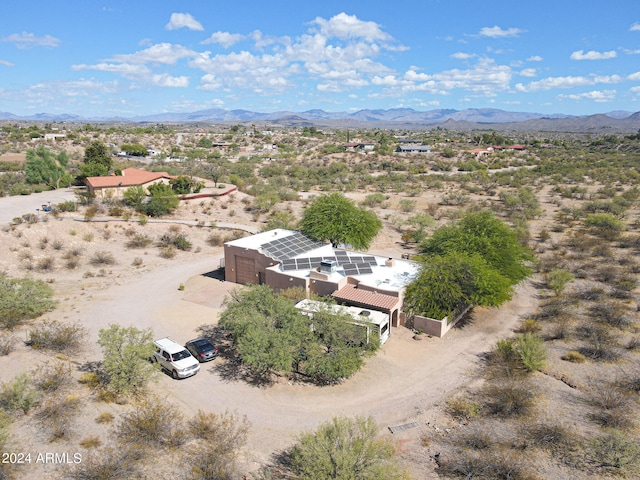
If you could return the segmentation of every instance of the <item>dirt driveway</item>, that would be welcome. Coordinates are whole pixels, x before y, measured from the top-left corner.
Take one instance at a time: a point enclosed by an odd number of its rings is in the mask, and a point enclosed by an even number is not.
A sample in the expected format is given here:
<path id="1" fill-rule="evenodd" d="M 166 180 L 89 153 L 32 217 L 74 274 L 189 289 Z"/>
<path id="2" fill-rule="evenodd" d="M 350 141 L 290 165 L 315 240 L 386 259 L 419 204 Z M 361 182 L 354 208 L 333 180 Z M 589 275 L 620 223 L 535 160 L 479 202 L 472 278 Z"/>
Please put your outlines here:
<path id="1" fill-rule="evenodd" d="M 535 308 L 534 288 L 527 284 L 519 287 L 513 300 L 499 309 L 477 309 L 470 324 L 462 329 L 453 329 L 444 339 L 430 338 L 416 341 L 409 330 L 402 328 L 394 329 L 391 337 L 376 357 L 369 359 L 364 369 L 354 377 L 337 386 L 319 387 L 282 382 L 268 387 L 253 386 L 241 380 L 229 379 L 225 372 L 223 358 L 204 365 L 200 374 L 178 382 L 163 374 L 152 387 L 155 392 L 181 405 L 188 416 L 198 409 L 214 412 L 233 411 L 248 417 L 252 424 L 247 448 L 249 469 L 267 461 L 271 454 L 290 445 L 296 434 L 313 428 L 336 415 L 372 415 L 381 427 L 415 421 L 421 424 L 439 422 L 435 408 L 451 393 L 463 385 L 479 358 L 497 339 L 510 334 L 519 317 Z M 91 340 L 96 340 L 98 330 L 112 323 L 143 328 L 151 327 L 157 337 L 169 336 L 179 342 L 184 342 L 197 335 L 197 328 L 202 325 L 215 325 L 222 300 L 227 293 L 238 286 L 203 275 L 219 265 L 219 259 L 209 257 L 160 268 L 97 293 L 81 305 L 61 306 L 57 314 L 65 318 L 74 317 L 80 319 L 90 330 Z M 83 360 L 99 360 L 100 352 L 96 349 Z M 417 439 L 421 429 L 416 429 L 408 436 Z M 184 291 L 177 290 L 180 283 L 185 285 Z"/>

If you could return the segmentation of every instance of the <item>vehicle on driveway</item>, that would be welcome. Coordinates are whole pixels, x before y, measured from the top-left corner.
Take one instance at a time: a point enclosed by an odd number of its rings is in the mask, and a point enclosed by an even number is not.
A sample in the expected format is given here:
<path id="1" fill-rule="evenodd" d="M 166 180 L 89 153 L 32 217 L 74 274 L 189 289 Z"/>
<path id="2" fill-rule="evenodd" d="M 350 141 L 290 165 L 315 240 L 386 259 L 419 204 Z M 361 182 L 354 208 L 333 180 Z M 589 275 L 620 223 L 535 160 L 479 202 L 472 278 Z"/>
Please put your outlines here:
<path id="1" fill-rule="evenodd" d="M 154 341 L 154 346 L 155 350 L 153 356 L 153 360 L 159 363 L 162 368 L 172 375 L 173 379 L 185 378 L 196 374 L 200 368 L 199 362 L 193 357 L 189 351 L 182 346 L 168 338 L 163 338 Z"/>
<path id="2" fill-rule="evenodd" d="M 200 362 L 206 362 L 212 360 L 217 357 L 218 353 L 218 348 L 213 345 L 208 339 L 204 338 L 196 338 L 198 339 L 191 340 L 186 343 L 185 346 L 190 353 Z"/>

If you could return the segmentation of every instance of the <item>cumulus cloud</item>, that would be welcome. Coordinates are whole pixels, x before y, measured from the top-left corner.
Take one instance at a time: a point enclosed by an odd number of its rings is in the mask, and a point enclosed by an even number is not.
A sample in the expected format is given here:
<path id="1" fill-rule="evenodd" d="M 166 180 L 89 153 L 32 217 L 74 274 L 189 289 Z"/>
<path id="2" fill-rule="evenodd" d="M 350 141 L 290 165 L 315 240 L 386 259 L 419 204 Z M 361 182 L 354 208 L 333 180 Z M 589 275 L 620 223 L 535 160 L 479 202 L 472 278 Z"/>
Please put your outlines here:
<path id="1" fill-rule="evenodd" d="M 381 29 L 377 23 L 370 21 L 363 21 L 359 19 L 354 15 L 349 15 L 343 12 L 327 20 L 323 18 L 318 17 L 310 23 L 318 27 L 319 33 L 327 37 L 336 37 L 341 39 L 360 38 L 370 41 L 387 41 L 392 40 L 392 37 Z"/>
<path id="2" fill-rule="evenodd" d="M 211 43 L 219 44 L 226 48 L 228 48 L 237 43 L 245 38 L 245 36 L 240 34 L 234 34 L 227 32 L 223 32 L 219 31 L 214 33 L 207 39 L 201 42 L 203 44 L 213 44 Z"/>
<path id="3" fill-rule="evenodd" d="M 185 13 L 172 13 L 169 21 L 165 27 L 168 30 L 174 30 L 182 28 L 186 28 L 190 30 L 201 31 L 205 30 L 201 23 L 196 20 L 191 14 Z"/>
<path id="4" fill-rule="evenodd" d="M 35 47 L 58 47 L 62 41 L 57 38 L 47 34 L 46 36 L 39 37 L 31 33 L 24 32 L 20 34 L 13 34 L 6 37 L 2 38 L 3 42 L 15 43 L 16 47 L 21 49 Z"/>
<path id="5" fill-rule="evenodd" d="M 536 55 L 534 56 L 528 57 L 526 61 L 537 62 L 543 61 L 543 57 Z"/>
<path id="6" fill-rule="evenodd" d="M 114 55 L 107 60 L 117 62 L 135 64 L 141 64 L 154 63 L 168 65 L 172 65 L 181 59 L 186 58 L 190 58 L 196 56 L 197 52 L 177 44 L 164 43 L 155 44 L 145 49 L 129 54 L 120 54 Z"/>
<path id="7" fill-rule="evenodd" d="M 635 22 L 634 25 L 633 23 L 629 29 L 629 31 L 640 31 L 640 22 Z"/>
<path id="8" fill-rule="evenodd" d="M 590 100 L 600 103 L 608 102 L 614 100 L 616 95 L 616 90 L 605 90 L 599 91 L 595 90 L 595 91 L 586 92 L 578 94 L 570 94 L 566 95 L 562 94 L 557 97 L 560 99 L 578 100 L 576 101 L 583 100 L 583 99 Z"/>
<path id="9" fill-rule="evenodd" d="M 601 52 L 593 51 L 589 51 L 585 53 L 583 50 L 579 50 L 572 53 L 570 57 L 571 60 L 602 60 L 615 58 L 618 54 L 614 51 Z"/>
<path id="10" fill-rule="evenodd" d="M 627 80 L 636 81 L 640 81 L 640 71 L 631 74 L 626 77 Z"/>
<path id="11" fill-rule="evenodd" d="M 174 77 L 168 74 L 165 73 L 161 74 L 156 74 L 151 77 L 153 85 L 164 87 L 181 88 L 188 87 L 189 83 L 188 77 L 184 76 Z"/>
<path id="12" fill-rule="evenodd" d="M 535 77 L 537 74 L 536 69 L 532 68 L 527 68 L 525 69 L 524 69 L 519 72 L 519 75 L 526 77 Z"/>
<path id="13" fill-rule="evenodd" d="M 633 87 L 629 89 L 630 92 L 635 93 L 640 93 L 640 86 L 635 86 L 637 87 Z"/>
<path id="14" fill-rule="evenodd" d="M 517 37 L 520 33 L 524 33 L 526 31 L 518 28 L 511 28 L 503 29 L 497 25 L 492 27 L 484 27 L 480 30 L 479 35 L 481 36 L 494 38 L 511 37 Z"/>

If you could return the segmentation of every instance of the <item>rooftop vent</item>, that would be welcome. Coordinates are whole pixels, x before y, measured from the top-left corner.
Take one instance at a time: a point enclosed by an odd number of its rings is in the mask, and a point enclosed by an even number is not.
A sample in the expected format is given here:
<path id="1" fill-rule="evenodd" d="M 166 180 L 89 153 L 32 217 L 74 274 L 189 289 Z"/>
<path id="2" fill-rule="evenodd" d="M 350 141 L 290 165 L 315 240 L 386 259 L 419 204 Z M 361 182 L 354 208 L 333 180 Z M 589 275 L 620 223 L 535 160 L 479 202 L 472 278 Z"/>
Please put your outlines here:
<path id="1" fill-rule="evenodd" d="M 337 268 L 337 264 L 335 260 L 322 260 L 320 263 L 320 272 L 325 273 L 331 273 L 335 272 Z"/>
<path id="2" fill-rule="evenodd" d="M 362 316 L 366 317 L 370 316 L 371 312 L 367 310 L 363 310 L 359 312 L 359 315 Z"/>

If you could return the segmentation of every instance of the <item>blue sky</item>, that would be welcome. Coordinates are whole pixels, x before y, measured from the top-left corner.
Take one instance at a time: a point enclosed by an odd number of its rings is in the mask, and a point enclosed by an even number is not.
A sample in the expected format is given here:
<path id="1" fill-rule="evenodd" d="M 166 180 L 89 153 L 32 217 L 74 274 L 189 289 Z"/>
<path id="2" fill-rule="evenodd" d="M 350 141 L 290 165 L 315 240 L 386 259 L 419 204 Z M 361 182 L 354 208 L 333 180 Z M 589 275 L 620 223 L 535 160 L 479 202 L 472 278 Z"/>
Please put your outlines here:
<path id="1" fill-rule="evenodd" d="M 9 1 L 0 6 L 0 110 L 24 116 L 40 112 L 67 113 L 89 117 L 132 116 L 165 112 L 187 112 L 210 108 L 243 109 L 262 112 L 311 110 L 346 111 L 408 107 L 418 110 L 481 108 L 582 115 L 620 110 L 640 111 L 640 2 L 636 0 L 519 0 L 401 0 L 381 2 L 366 1 L 210 0 L 128 0 L 68 2 L 33 0 L 26 3 Z"/>

